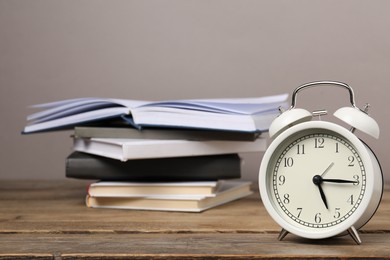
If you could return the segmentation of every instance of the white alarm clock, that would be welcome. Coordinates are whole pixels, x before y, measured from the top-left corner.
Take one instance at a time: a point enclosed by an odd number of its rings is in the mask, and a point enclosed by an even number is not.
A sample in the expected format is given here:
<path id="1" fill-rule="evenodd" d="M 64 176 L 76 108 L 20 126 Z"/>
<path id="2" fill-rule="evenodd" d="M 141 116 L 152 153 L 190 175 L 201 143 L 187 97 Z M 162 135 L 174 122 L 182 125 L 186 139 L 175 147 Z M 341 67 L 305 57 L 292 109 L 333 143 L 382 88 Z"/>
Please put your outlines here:
<path id="1" fill-rule="evenodd" d="M 274 138 L 263 156 L 259 172 L 259 186 L 261 198 L 266 209 L 272 217 L 282 228 L 279 238 L 280 241 L 289 233 L 311 239 L 321 239 L 346 234 L 350 234 L 358 245 L 362 242 L 357 231 L 370 220 L 379 205 L 383 191 L 383 177 L 380 165 L 373 151 L 353 133 L 357 129 L 375 138 L 379 138 L 379 127 L 375 120 L 370 117 L 367 112 L 356 107 L 352 88 L 345 83 L 330 81 L 319 81 L 305 84 L 295 89 L 293 93 L 291 107 L 276 118 L 271 125 L 269 131 L 270 137 Z M 304 89 L 322 85 L 328 85 L 340 87 L 347 89 L 350 95 L 351 106 L 338 109 L 333 115 L 352 126 L 350 130 L 331 122 L 323 121 L 314 117 L 326 114 L 325 110 L 312 112 L 296 107 L 296 100 L 298 92 Z"/>

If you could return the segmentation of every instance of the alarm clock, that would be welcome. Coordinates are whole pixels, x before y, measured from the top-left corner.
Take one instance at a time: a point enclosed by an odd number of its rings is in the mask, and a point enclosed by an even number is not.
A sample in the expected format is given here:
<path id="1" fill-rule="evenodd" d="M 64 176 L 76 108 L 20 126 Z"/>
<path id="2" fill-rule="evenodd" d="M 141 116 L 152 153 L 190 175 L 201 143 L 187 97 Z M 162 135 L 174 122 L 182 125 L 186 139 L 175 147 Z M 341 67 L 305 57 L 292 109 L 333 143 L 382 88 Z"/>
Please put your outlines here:
<path id="1" fill-rule="evenodd" d="M 354 134 L 356 129 L 365 133 L 375 138 L 379 138 L 379 127 L 375 120 L 368 115 L 368 104 L 363 111 L 355 105 L 354 93 L 351 87 L 345 83 L 333 81 L 317 81 L 302 85 L 295 89 L 292 95 L 292 102 L 290 108 L 279 115 L 270 125 L 269 134 L 273 139 L 266 151 L 261 162 L 258 179 L 261 199 L 270 216 L 282 227 L 279 237 L 280 241 L 289 233 L 309 239 L 320 239 L 349 234 L 357 244 L 361 243 L 358 230 L 367 223 L 375 213 L 381 201 L 383 190 L 383 176 L 379 161 L 370 147 Z M 334 114 L 335 117 L 351 126 L 350 130 L 336 123 L 321 120 L 321 116 L 328 113 L 324 110 L 311 112 L 301 108 L 296 108 L 297 93 L 308 88 L 320 86 L 332 86 L 344 88 L 349 92 L 351 106 L 339 108 Z"/>

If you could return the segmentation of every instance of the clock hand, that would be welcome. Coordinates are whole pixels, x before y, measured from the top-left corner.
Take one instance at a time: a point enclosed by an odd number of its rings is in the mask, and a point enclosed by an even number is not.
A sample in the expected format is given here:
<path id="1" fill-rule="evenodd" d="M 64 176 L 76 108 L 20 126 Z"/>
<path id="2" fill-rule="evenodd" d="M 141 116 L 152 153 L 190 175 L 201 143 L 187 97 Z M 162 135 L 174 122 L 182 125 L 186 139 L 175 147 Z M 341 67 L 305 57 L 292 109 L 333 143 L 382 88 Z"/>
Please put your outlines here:
<path id="1" fill-rule="evenodd" d="M 315 175 L 313 178 L 313 183 L 318 187 L 321 197 L 322 200 L 326 208 L 328 209 L 328 206 L 326 197 L 321 185 L 323 181 L 323 179 L 322 177 L 333 167 L 334 163 L 333 161 L 325 170 L 321 175 Z"/>
<path id="2" fill-rule="evenodd" d="M 331 169 L 334 164 L 334 162 L 332 162 L 321 175 L 322 178 L 330 169 Z"/>
<path id="3" fill-rule="evenodd" d="M 326 208 L 328 209 L 328 207 L 326 197 L 323 190 L 321 185 L 319 185 L 321 184 L 317 185 L 319 189 L 321 197 L 324 203 Z"/>
<path id="4" fill-rule="evenodd" d="M 349 180 L 339 179 L 322 179 L 322 182 L 326 182 L 339 183 L 359 183 L 356 181 Z"/>
<path id="5" fill-rule="evenodd" d="M 321 176 L 319 175 L 315 175 L 313 178 L 313 183 L 318 187 L 321 197 L 322 200 L 326 208 L 328 209 L 328 206 L 326 197 L 321 185 L 321 184 L 323 180 Z"/>

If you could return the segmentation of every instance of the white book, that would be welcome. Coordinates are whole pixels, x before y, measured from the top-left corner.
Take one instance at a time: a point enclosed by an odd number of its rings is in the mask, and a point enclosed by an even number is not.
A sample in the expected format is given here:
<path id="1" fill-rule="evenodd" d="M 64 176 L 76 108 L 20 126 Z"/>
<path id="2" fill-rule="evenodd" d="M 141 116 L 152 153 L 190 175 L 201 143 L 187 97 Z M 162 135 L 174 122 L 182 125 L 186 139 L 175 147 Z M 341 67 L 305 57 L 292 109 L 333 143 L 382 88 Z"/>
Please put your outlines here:
<path id="1" fill-rule="evenodd" d="M 214 196 L 224 181 L 204 181 L 182 182 L 133 182 L 111 181 L 100 181 L 95 183 L 90 184 L 88 188 L 88 195 L 92 197 L 144 197 L 179 196 L 199 196 L 203 197 Z"/>
<path id="2" fill-rule="evenodd" d="M 175 139 L 198 140 L 231 140 L 252 141 L 262 134 L 258 132 L 242 132 L 206 130 L 186 129 L 176 129 L 172 128 L 166 129 L 146 129 L 140 130 L 126 126 L 107 127 L 101 126 L 94 127 L 92 126 L 76 126 L 74 130 L 74 135 L 78 137 L 87 138 L 118 138 L 141 139 Z"/>
<path id="3" fill-rule="evenodd" d="M 74 141 L 73 150 L 102 156 L 123 161 L 134 159 L 167 158 L 172 157 L 197 156 L 204 155 L 229 154 L 234 153 L 259 152 L 265 151 L 266 147 L 266 139 L 262 137 L 258 138 L 253 141 L 231 141 L 211 140 L 203 141 L 181 140 L 126 139 L 114 138 L 84 138 L 74 137 Z"/>
<path id="4" fill-rule="evenodd" d="M 222 184 L 220 189 L 216 192 L 214 196 L 178 195 L 144 196 L 146 197 L 133 198 L 127 197 L 95 197 L 88 195 L 86 197 L 86 206 L 93 208 L 122 209 L 153 210 L 166 211 L 200 212 L 250 195 L 252 192 L 250 188 L 251 182 L 241 181 L 224 181 Z"/>
<path id="5" fill-rule="evenodd" d="M 220 130 L 229 131 L 258 132 L 267 131 L 269 126 L 272 121 L 279 113 L 278 107 L 286 105 L 287 93 L 282 95 L 254 98 L 220 99 L 184 100 L 162 101 L 148 101 L 102 98 L 83 98 L 66 100 L 32 106 L 42 110 L 27 117 L 28 123 L 24 129 L 23 133 L 30 133 L 60 129 L 68 129 L 78 125 L 114 118 L 119 118 L 125 122 L 137 128 L 149 127 L 187 128 Z"/>

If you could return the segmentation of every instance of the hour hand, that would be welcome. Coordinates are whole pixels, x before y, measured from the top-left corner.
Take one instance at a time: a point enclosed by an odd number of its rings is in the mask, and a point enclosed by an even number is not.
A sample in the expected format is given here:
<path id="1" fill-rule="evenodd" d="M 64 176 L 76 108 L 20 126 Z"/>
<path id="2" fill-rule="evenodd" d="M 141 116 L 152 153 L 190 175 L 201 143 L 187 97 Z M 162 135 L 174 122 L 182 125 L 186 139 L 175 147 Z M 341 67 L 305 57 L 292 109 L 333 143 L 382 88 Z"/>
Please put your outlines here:
<path id="1" fill-rule="evenodd" d="M 322 179 L 322 182 L 340 183 L 352 183 L 354 184 L 359 182 L 357 181 L 349 180 L 341 179 Z"/>
<path id="2" fill-rule="evenodd" d="M 322 177 L 319 175 L 315 175 L 313 178 L 313 183 L 318 187 L 320 194 L 322 200 L 326 208 L 328 209 L 328 206 L 326 197 L 321 185 L 321 184 L 323 181 Z"/>
<path id="3" fill-rule="evenodd" d="M 328 209 L 328 206 L 326 197 L 321 185 L 320 184 L 316 186 L 318 187 L 318 188 L 323 202 L 326 208 Z"/>

